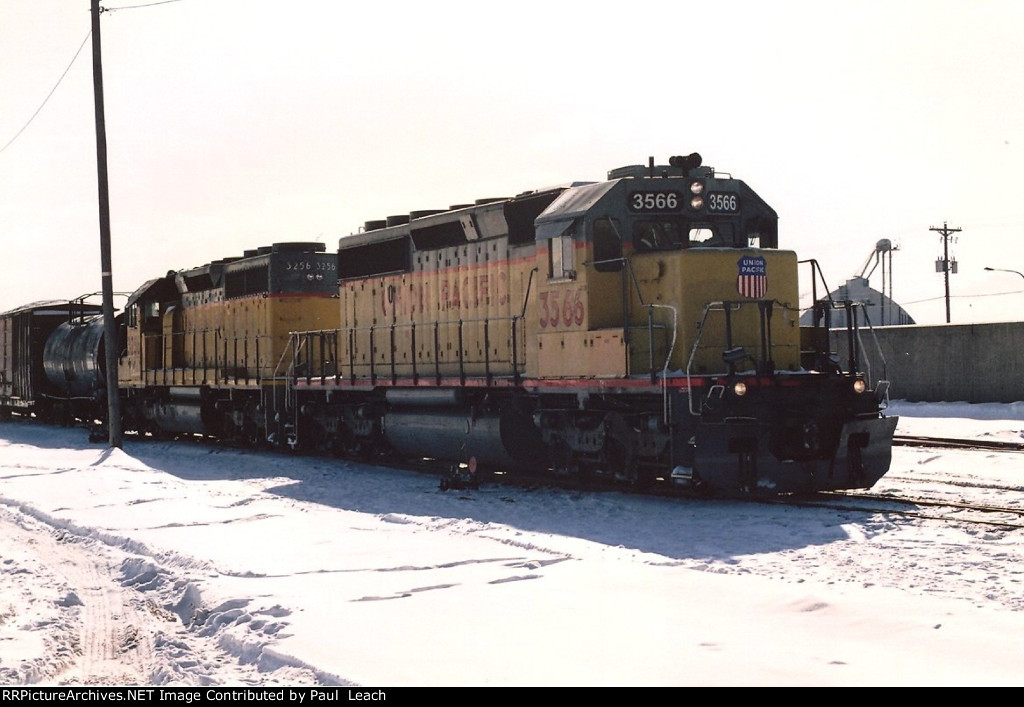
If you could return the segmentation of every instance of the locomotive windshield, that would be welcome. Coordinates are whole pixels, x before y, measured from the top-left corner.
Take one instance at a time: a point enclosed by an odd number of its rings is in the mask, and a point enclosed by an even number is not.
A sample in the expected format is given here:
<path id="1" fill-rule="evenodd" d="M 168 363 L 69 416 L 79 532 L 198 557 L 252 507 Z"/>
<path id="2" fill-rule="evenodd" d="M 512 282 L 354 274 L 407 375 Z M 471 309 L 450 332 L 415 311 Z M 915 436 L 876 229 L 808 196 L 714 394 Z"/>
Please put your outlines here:
<path id="1" fill-rule="evenodd" d="M 587 237 L 594 242 L 596 266 L 604 271 L 617 269 L 611 261 L 621 257 L 621 247 L 631 245 L 633 252 L 639 253 L 697 248 L 778 248 L 777 213 L 742 181 L 717 173 L 709 167 L 691 165 L 655 167 L 627 167 L 609 172 L 609 181 L 574 185 L 561 193 L 536 219 L 536 239 L 549 242 L 549 249 L 556 250 L 556 240 L 565 236 L 567 230 L 582 217 L 588 222 Z"/>
<path id="2" fill-rule="evenodd" d="M 634 248 L 637 252 L 658 251 L 694 247 L 744 247 L 748 245 L 748 238 L 737 234 L 735 226 L 732 222 L 717 223 L 676 218 L 659 218 L 655 219 L 640 219 L 633 222 L 632 237 Z"/>
<path id="3" fill-rule="evenodd" d="M 716 177 L 709 168 L 701 168 L 695 177 L 632 179 L 636 183 L 626 192 L 627 208 L 631 222 L 630 234 L 635 252 L 672 250 L 701 247 L 743 248 L 748 247 L 777 248 L 777 214 L 742 181 Z"/>

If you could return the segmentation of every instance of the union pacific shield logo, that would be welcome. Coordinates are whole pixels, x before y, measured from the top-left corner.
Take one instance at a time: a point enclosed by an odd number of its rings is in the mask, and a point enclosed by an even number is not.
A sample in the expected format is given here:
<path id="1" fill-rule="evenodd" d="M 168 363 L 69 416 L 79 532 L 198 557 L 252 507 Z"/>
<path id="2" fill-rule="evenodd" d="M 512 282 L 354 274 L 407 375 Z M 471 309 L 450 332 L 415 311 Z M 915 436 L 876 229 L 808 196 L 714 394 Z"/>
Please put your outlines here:
<path id="1" fill-rule="evenodd" d="M 753 298 L 763 298 L 767 290 L 766 261 L 762 256 L 743 256 L 738 262 L 737 290 L 742 296 Z"/>

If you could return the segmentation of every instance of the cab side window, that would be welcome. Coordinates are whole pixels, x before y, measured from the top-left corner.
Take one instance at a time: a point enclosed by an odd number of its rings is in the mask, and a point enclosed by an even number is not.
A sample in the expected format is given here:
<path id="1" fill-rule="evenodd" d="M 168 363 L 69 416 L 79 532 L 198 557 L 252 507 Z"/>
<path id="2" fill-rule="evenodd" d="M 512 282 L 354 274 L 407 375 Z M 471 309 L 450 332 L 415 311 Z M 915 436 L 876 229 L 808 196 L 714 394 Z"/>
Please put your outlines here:
<path id="1" fill-rule="evenodd" d="M 593 241 L 594 267 L 599 272 L 616 272 L 621 271 L 623 266 L 622 255 L 622 240 L 618 220 L 607 217 L 603 217 L 594 221 L 593 228 L 594 232 Z"/>
<path id="2" fill-rule="evenodd" d="M 571 225 L 560 235 L 551 238 L 549 242 L 549 270 L 548 275 L 550 279 L 570 279 L 575 277 L 574 262 L 574 229 Z"/>

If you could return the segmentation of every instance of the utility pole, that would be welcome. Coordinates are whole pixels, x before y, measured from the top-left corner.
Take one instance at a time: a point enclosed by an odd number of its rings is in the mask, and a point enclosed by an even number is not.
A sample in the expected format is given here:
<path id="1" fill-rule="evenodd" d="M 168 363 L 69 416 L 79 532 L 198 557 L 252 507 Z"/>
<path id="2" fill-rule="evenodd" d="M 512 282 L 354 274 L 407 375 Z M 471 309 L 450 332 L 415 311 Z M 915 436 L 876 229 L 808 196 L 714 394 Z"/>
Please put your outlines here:
<path id="1" fill-rule="evenodd" d="M 950 285 L 949 281 L 950 271 L 950 262 L 948 248 L 948 244 L 952 234 L 960 232 L 961 228 L 948 228 L 945 221 L 942 228 L 932 227 L 929 230 L 937 232 L 942 235 L 944 250 L 942 260 L 936 262 L 937 270 L 944 272 L 945 288 L 946 323 L 950 323 L 951 319 L 950 312 Z M 955 273 L 955 260 L 953 263 L 953 270 Z"/>
<path id="2" fill-rule="evenodd" d="M 91 0 L 94 98 L 96 133 L 102 283 L 102 309 L 104 320 L 105 374 L 107 389 L 107 420 L 110 448 L 122 448 L 122 437 L 117 364 L 119 354 L 113 304 L 112 266 L 105 124 L 102 78 L 99 0 Z"/>

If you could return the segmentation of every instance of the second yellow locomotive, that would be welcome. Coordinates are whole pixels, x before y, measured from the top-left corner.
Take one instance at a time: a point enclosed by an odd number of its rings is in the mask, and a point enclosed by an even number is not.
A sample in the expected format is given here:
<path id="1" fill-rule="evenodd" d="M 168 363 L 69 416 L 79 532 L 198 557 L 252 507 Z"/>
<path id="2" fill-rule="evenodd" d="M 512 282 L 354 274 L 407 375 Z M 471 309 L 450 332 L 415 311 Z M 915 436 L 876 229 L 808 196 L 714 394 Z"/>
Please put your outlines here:
<path id="1" fill-rule="evenodd" d="M 260 444 L 274 434 L 290 362 L 286 358 L 291 332 L 313 326 L 336 327 L 338 323 L 336 257 L 319 243 L 287 243 L 262 248 L 185 271 L 173 272 L 144 284 L 129 297 L 121 325 L 124 346 L 118 373 L 126 429 L 155 433 L 194 433 Z"/>

